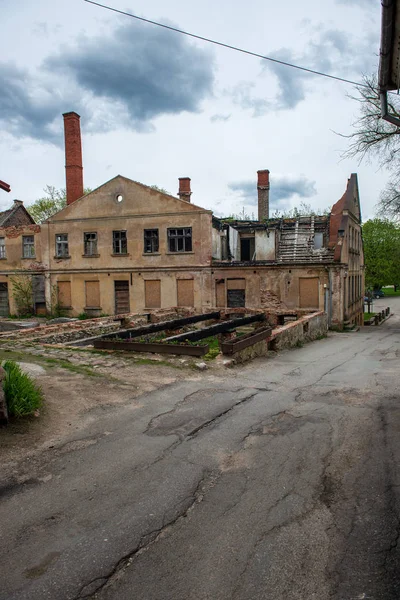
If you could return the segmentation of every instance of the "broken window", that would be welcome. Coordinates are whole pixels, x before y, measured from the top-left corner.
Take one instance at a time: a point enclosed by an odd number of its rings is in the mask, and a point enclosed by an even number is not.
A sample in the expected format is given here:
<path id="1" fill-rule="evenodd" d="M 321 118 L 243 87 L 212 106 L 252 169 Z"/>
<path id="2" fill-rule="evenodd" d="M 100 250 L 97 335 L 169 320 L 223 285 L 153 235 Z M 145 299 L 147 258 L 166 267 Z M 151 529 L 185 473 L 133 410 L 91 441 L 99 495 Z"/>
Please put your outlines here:
<path id="1" fill-rule="evenodd" d="M 56 234 L 55 239 L 56 237 L 56 257 L 68 257 L 69 255 L 68 240 L 68 234 Z"/>
<path id="2" fill-rule="evenodd" d="M 127 254 L 127 232 L 125 231 L 113 231 L 113 253 L 116 254 Z"/>
<path id="3" fill-rule="evenodd" d="M 321 232 L 316 232 L 314 235 L 314 249 L 321 249 L 323 246 L 323 233 Z"/>
<path id="4" fill-rule="evenodd" d="M 4 237 L 0 237 L 0 259 L 5 259 L 6 257 L 5 239 Z"/>
<path id="5" fill-rule="evenodd" d="M 159 234 L 158 229 L 144 229 L 144 253 L 157 253 L 159 249 Z"/>
<path id="6" fill-rule="evenodd" d="M 168 244 L 169 252 L 192 252 L 192 227 L 188 228 L 180 228 L 168 229 Z"/>
<path id="7" fill-rule="evenodd" d="M 34 258 L 35 256 L 34 237 L 33 235 L 31 236 L 23 236 L 22 239 L 23 251 L 23 255 L 22 253 L 23 258 Z"/>
<path id="8" fill-rule="evenodd" d="M 85 232 L 84 235 L 84 255 L 89 256 L 96 255 L 97 253 L 97 233 L 95 232 Z"/>

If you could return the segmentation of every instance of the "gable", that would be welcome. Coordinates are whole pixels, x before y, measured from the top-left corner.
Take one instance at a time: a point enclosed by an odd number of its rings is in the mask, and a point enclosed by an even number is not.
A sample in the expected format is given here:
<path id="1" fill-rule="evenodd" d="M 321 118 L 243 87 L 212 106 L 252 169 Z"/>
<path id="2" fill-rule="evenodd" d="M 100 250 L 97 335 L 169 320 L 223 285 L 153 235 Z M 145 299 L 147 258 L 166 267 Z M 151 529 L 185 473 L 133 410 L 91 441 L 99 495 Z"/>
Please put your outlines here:
<path id="1" fill-rule="evenodd" d="M 30 225 L 35 224 L 34 220 L 28 212 L 23 205 L 22 201 L 16 200 L 15 199 L 13 208 L 7 210 L 0 213 L 0 227 L 13 227 L 26 226 Z"/>
<path id="2" fill-rule="evenodd" d="M 179 199 L 139 183 L 118 175 L 118 176 L 68 206 L 50 218 L 47 222 L 93 218 L 124 217 L 146 215 L 158 215 L 199 212 L 212 212 Z"/>

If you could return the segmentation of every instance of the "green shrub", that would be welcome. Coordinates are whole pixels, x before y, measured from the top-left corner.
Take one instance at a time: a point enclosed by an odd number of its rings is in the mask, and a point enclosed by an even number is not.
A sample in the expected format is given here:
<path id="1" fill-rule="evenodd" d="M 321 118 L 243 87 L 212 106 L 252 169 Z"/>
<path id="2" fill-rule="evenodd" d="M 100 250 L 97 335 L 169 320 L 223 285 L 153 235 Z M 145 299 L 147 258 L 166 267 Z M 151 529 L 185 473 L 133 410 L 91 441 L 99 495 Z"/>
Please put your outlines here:
<path id="1" fill-rule="evenodd" d="M 12 361 L 5 361 L 3 364 L 6 374 L 3 385 L 7 407 L 10 416 L 20 417 L 32 414 L 41 407 L 43 400 L 43 394 L 41 388 L 34 382 L 30 376 L 24 373 L 16 362 Z"/>
<path id="2" fill-rule="evenodd" d="M 86 320 L 92 318 L 87 313 L 83 312 L 79 314 L 77 318 L 80 320 Z"/>

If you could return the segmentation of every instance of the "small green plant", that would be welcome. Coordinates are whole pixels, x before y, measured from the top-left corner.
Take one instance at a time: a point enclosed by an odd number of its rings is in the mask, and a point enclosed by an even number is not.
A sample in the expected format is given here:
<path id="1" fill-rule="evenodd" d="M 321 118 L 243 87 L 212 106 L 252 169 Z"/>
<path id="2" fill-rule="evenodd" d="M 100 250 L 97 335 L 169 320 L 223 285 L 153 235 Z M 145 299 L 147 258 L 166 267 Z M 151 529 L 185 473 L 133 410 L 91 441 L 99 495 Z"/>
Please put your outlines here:
<path id="1" fill-rule="evenodd" d="M 80 320 L 86 320 L 91 318 L 87 313 L 83 312 L 79 314 L 77 318 Z"/>
<path id="2" fill-rule="evenodd" d="M 10 416 L 21 417 L 31 415 L 40 408 L 43 402 L 43 394 L 41 388 L 34 382 L 30 376 L 24 373 L 16 362 L 8 360 L 3 363 L 6 374 L 3 384 L 4 393 L 8 410 Z"/>
<path id="3" fill-rule="evenodd" d="M 295 345 L 296 347 L 301 348 L 304 346 L 304 342 L 303 341 L 299 339 L 299 341 L 298 339 Z"/>
<path id="4" fill-rule="evenodd" d="M 10 281 L 12 285 L 12 293 L 18 313 L 18 317 L 29 317 L 34 314 L 33 293 L 32 275 L 22 272 L 10 278 Z"/>
<path id="5" fill-rule="evenodd" d="M 66 310 L 61 307 L 58 296 L 58 289 L 56 284 L 51 287 L 51 299 L 50 312 L 47 316 L 48 319 L 58 318 L 66 316 Z"/>

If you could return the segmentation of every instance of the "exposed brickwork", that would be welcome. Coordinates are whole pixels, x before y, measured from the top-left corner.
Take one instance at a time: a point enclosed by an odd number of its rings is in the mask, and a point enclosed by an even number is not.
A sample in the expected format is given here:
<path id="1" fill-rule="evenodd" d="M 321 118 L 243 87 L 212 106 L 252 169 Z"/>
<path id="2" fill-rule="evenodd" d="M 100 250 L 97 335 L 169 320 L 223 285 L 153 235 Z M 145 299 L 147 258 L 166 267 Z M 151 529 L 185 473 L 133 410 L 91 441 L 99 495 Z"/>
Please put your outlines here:
<path id="1" fill-rule="evenodd" d="M 1 227 L 0 230 L 2 234 L 7 238 L 17 238 L 23 235 L 27 235 L 31 234 L 40 233 L 41 229 L 40 225 L 34 225 L 30 224 L 25 226 L 21 225 L 19 226 L 15 226 Z"/>
<path id="2" fill-rule="evenodd" d="M 188 177 L 183 177 L 179 178 L 179 190 L 178 194 L 180 199 L 185 201 L 190 202 L 191 194 L 192 194 L 191 189 L 191 179 Z"/>
<path id="3" fill-rule="evenodd" d="M 67 206 L 79 198 L 83 196 L 84 192 L 83 185 L 83 177 L 82 154 L 80 124 L 80 117 L 77 113 L 72 112 L 63 114 L 64 120 L 65 153 L 66 165 L 65 163 L 66 172 L 66 182 Z"/>
<path id="4" fill-rule="evenodd" d="M 260 170 L 257 172 L 258 176 L 257 188 L 258 194 L 258 220 L 261 221 L 269 218 L 269 192 L 270 188 L 269 177 L 269 170 Z"/>

